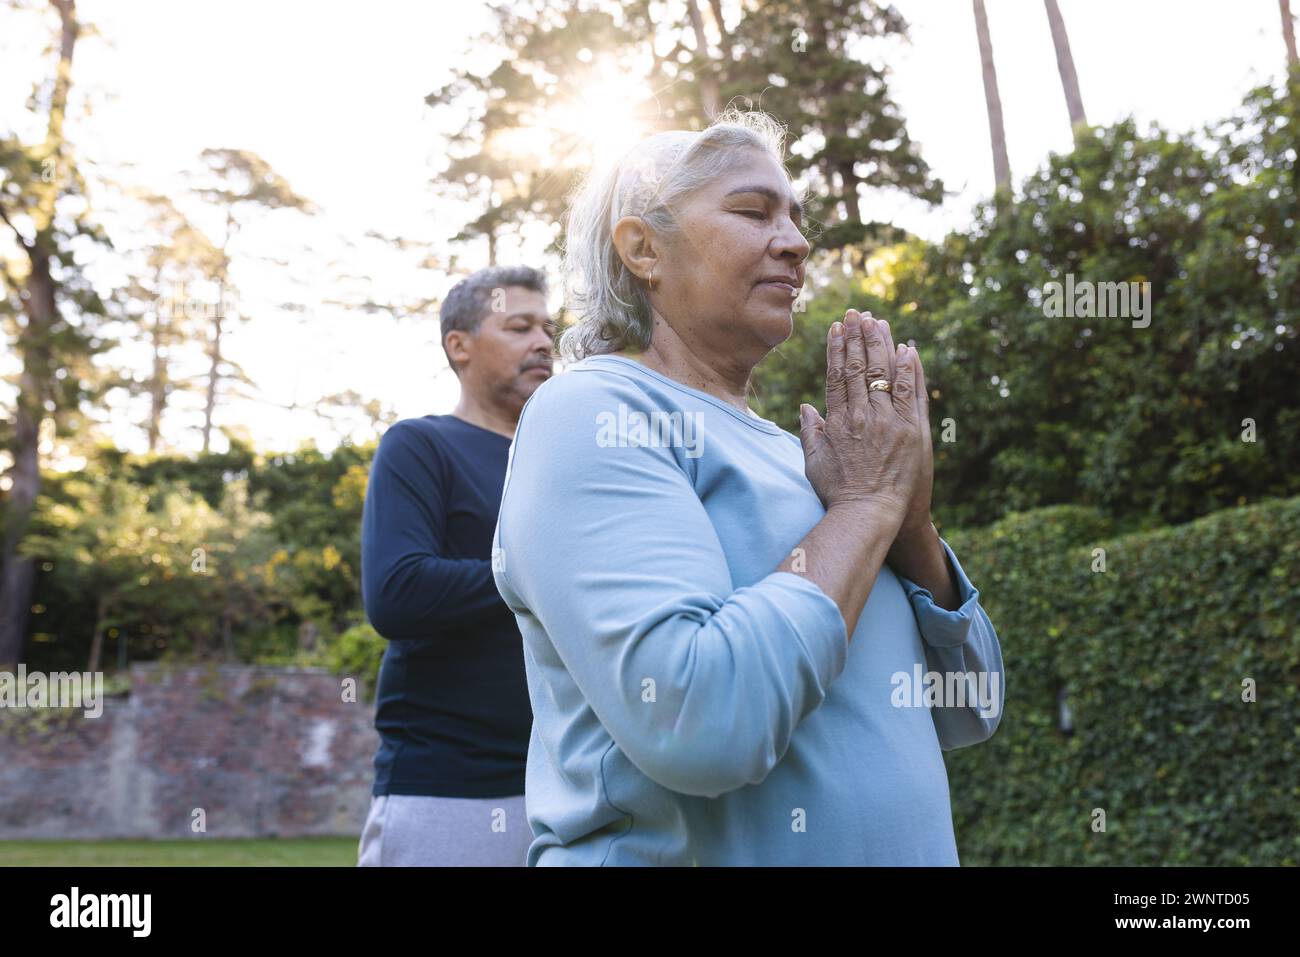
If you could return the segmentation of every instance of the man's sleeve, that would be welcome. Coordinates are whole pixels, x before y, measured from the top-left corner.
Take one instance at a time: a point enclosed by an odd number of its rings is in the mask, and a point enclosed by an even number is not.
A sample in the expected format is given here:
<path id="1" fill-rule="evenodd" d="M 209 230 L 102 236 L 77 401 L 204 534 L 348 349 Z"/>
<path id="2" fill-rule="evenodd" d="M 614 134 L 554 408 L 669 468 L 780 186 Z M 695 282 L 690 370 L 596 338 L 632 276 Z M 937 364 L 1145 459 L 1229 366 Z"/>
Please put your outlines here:
<path id="1" fill-rule="evenodd" d="M 362 524 L 362 587 L 365 610 L 376 631 L 389 640 L 424 638 L 441 628 L 462 626 L 501 609 L 501 599 L 494 582 L 490 559 L 445 558 L 444 539 L 446 496 L 442 474 L 444 464 L 435 443 L 413 423 L 398 422 L 382 438 L 371 467 Z"/>
<path id="2" fill-rule="evenodd" d="M 1005 697 L 1003 665 L 999 640 L 990 620 L 979 602 L 979 592 L 970 581 L 949 545 L 941 538 L 941 543 L 958 585 L 959 607 L 955 610 L 944 609 L 935 604 L 931 591 L 898 575 L 912 606 L 924 644 L 927 669 L 942 674 L 962 673 L 972 676 L 967 685 L 984 697 L 973 703 L 969 694 L 966 707 L 934 707 L 932 713 L 943 750 L 951 750 L 981 742 L 991 737 L 999 725 Z"/>
<path id="3" fill-rule="evenodd" d="M 775 571 L 750 586 L 734 588 L 725 554 L 705 509 L 673 448 L 615 445 L 598 438 L 599 416 L 618 419 L 622 403 L 633 413 L 654 413 L 652 400 L 632 382 L 615 374 L 573 371 L 541 387 L 525 409 L 516 439 L 496 536 L 503 557 L 497 573 L 503 593 L 520 618 L 535 617 L 585 700 L 619 748 L 646 776 L 674 792 L 711 797 L 764 779 L 786 753 L 798 723 L 821 703 L 847 660 L 847 633 L 838 606 L 812 582 L 793 573 Z"/>

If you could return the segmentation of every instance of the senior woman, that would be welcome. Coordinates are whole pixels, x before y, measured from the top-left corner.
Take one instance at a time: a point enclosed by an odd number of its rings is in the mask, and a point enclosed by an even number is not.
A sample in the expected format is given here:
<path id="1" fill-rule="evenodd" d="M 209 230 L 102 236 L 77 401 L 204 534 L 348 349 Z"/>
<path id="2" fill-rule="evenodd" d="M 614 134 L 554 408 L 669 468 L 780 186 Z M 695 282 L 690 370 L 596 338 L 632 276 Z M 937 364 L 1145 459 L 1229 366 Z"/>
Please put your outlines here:
<path id="1" fill-rule="evenodd" d="M 893 345 L 887 325 L 850 311 L 827 332 L 826 418 L 804 405 L 799 439 L 751 411 L 745 402 L 752 369 L 792 333 L 792 307 L 809 250 L 783 158 L 783 130 L 770 116 L 731 111 L 703 131 L 657 133 L 579 189 L 567 224 L 565 270 L 577 323 L 561 338 L 561 351 L 575 363 L 536 391 L 524 408 L 512 448 L 494 544 L 497 586 L 519 622 L 534 720 L 525 773 L 530 865 L 957 865 L 944 751 L 984 741 L 995 732 L 1003 704 L 1000 644 L 974 589 L 930 519 L 932 468 L 925 384 L 915 350 Z M 946 691 L 992 687 L 992 695 L 947 697 L 929 672 L 950 677 Z M 928 693 L 910 686 L 926 672 Z"/>

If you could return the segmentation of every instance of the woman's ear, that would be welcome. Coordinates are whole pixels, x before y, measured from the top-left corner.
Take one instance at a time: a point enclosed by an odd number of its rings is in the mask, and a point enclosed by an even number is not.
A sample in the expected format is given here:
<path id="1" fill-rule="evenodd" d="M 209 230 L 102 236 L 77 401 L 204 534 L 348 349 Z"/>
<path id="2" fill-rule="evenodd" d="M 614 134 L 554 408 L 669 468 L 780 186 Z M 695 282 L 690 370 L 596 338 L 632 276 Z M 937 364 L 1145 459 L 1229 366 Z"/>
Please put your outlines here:
<path id="1" fill-rule="evenodd" d="M 647 279 L 658 262 L 659 257 L 654 245 L 653 234 L 641 218 L 634 216 L 625 216 L 616 223 L 612 237 L 615 248 L 626 267 L 640 278 Z"/>

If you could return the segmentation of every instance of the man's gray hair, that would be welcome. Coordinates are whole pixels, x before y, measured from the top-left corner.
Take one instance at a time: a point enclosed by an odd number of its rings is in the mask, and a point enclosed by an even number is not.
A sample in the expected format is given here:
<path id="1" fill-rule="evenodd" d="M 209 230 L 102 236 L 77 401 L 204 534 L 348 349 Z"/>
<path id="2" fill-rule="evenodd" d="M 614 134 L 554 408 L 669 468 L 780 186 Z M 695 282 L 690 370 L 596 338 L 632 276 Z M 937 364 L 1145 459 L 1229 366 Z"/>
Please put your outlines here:
<path id="1" fill-rule="evenodd" d="M 494 295 L 501 296 L 497 291 L 513 286 L 520 287 L 546 295 L 548 291 L 545 275 L 539 270 L 526 266 L 494 266 L 479 270 L 457 283 L 444 298 L 440 310 L 440 327 L 442 344 L 445 354 L 447 335 L 454 330 L 476 333 L 483 319 L 492 309 Z M 448 353 L 448 364 L 457 371 Z"/>
<path id="2" fill-rule="evenodd" d="M 785 127 L 768 113 L 728 108 L 705 131 L 666 131 L 647 137 L 611 165 L 591 171 L 571 196 L 564 247 L 563 271 L 569 311 L 578 319 L 562 334 L 558 348 L 565 359 L 576 360 L 588 355 L 614 352 L 630 348 L 641 352 L 650 345 L 652 316 L 646 281 L 626 268 L 612 240 L 613 227 L 625 216 L 639 216 L 656 234 L 671 234 L 679 229 L 672 212 L 684 198 L 729 168 L 738 149 L 765 149 L 784 167 Z"/>

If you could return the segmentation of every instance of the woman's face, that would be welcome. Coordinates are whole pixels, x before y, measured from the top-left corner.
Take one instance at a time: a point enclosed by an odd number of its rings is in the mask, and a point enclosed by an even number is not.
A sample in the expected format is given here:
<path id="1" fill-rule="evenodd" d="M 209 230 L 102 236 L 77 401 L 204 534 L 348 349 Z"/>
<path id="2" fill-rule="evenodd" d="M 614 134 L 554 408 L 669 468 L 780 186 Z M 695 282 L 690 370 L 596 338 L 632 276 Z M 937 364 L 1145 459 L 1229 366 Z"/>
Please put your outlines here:
<path id="1" fill-rule="evenodd" d="M 716 353 L 758 361 L 768 351 L 791 335 L 793 301 L 802 287 L 805 261 L 811 248 L 802 233 L 802 211 L 781 165 L 769 154 L 759 148 L 738 151 L 726 172 L 690 195 L 675 211 L 680 231 L 655 244 L 661 255 L 655 266 L 652 304 L 684 340 L 698 344 Z"/>

